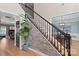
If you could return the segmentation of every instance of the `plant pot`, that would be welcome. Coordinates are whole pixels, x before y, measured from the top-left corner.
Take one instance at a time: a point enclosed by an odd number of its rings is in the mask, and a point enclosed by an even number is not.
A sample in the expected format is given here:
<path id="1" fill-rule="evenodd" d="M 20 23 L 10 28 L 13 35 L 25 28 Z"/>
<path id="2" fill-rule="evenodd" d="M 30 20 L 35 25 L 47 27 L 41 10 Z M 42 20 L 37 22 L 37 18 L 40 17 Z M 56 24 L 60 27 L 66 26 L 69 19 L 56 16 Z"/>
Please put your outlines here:
<path id="1" fill-rule="evenodd" d="M 29 46 L 29 44 L 28 43 L 24 43 L 22 47 L 23 50 L 27 50 Z"/>

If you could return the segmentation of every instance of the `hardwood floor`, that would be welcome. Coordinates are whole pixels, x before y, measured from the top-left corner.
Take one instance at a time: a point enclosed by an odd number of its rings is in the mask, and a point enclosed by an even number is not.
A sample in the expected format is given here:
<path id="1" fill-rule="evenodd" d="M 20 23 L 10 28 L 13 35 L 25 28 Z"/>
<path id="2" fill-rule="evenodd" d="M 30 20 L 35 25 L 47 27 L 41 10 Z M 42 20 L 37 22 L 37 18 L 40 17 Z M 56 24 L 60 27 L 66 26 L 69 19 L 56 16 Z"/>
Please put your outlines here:
<path id="1" fill-rule="evenodd" d="M 0 56 L 41 56 L 39 54 L 29 49 L 26 51 L 20 50 L 18 47 L 14 46 L 13 41 L 8 39 L 6 39 L 4 38 L 0 40 Z"/>
<path id="2" fill-rule="evenodd" d="M 79 39 L 77 38 L 71 38 L 76 40 L 71 40 L 71 56 L 79 56 Z M 60 42 L 57 41 L 57 39 L 55 39 L 55 46 L 57 47 L 57 43 L 56 42 L 58 42 L 58 48 L 61 48 L 60 47 Z M 65 55 L 68 55 L 67 49 L 65 49 Z M 64 52 L 63 46 L 62 45 L 62 55 Z M 54 44 L 54 39 L 53 42 Z M 51 39 L 51 41 L 52 41 L 52 40 Z M 61 49 L 59 49 L 59 50 L 60 50 Z"/>
<path id="3" fill-rule="evenodd" d="M 79 41 L 73 40 L 72 39 L 71 48 L 71 55 L 74 56 L 79 56 Z"/>
<path id="4" fill-rule="evenodd" d="M 25 51 L 19 49 L 18 47 L 14 46 L 14 44 L 12 40 L 7 39 L 3 38 L 4 39 L 0 39 L 0 56 L 39 56 L 41 55 L 37 53 L 29 49 L 28 49 Z M 72 39 L 71 50 L 71 55 L 74 56 L 79 56 L 79 41 L 73 40 Z"/>

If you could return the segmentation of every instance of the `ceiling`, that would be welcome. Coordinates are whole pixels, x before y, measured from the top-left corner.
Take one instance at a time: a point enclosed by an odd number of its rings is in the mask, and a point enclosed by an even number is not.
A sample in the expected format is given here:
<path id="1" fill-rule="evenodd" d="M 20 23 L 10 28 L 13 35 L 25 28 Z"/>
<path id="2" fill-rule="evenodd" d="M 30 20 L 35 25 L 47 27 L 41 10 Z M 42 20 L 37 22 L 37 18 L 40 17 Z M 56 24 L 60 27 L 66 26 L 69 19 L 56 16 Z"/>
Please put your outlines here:
<path id="1" fill-rule="evenodd" d="M 17 16 L 4 12 L 0 11 L 0 22 L 1 24 L 5 24 L 14 25 L 15 21 Z"/>

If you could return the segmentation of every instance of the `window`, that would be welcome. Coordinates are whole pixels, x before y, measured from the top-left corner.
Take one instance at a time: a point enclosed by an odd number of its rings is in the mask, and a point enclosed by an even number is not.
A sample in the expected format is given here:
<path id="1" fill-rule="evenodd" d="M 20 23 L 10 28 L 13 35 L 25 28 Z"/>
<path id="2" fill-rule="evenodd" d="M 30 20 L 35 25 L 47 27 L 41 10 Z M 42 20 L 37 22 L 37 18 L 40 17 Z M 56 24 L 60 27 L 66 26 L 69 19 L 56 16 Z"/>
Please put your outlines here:
<path id="1" fill-rule="evenodd" d="M 6 34 L 6 26 L 0 26 L 0 34 L 1 36 L 5 36 Z"/>

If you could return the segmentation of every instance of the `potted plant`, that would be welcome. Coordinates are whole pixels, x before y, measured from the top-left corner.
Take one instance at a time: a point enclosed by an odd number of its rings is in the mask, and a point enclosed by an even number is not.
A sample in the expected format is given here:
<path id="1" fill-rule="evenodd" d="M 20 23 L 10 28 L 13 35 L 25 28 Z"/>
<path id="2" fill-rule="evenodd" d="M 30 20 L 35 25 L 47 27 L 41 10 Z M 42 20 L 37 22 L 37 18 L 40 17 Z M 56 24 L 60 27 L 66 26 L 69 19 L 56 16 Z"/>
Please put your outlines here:
<path id="1" fill-rule="evenodd" d="M 20 35 L 22 36 L 25 41 L 25 42 L 22 47 L 23 47 L 23 49 L 24 51 L 27 47 L 28 49 L 28 44 L 27 44 L 29 33 L 29 32 L 31 28 L 31 24 L 28 19 L 28 18 L 23 17 L 26 15 L 21 15 L 22 19 L 20 31 Z"/>

